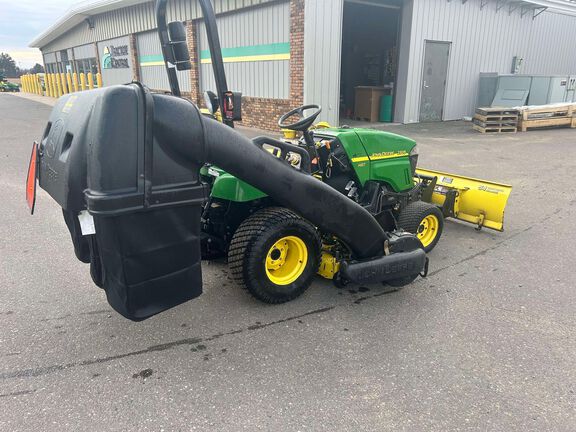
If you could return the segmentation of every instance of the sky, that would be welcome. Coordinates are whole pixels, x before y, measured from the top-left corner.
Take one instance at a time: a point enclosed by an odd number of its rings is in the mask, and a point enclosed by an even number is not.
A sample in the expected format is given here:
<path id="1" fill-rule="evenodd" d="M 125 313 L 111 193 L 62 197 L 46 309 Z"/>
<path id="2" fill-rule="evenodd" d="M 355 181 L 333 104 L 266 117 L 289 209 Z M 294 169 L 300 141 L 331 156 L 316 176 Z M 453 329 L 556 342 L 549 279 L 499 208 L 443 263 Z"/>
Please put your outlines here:
<path id="1" fill-rule="evenodd" d="M 36 48 L 28 48 L 29 44 L 34 38 L 45 30 L 64 14 L 71 6 L 81 2 L 80 0 L 0 0 L 0 52 L 7 52 L 13 57 L 19 67 L 28 68 L 37 63 L 43 64 L 40 51 Z"/>

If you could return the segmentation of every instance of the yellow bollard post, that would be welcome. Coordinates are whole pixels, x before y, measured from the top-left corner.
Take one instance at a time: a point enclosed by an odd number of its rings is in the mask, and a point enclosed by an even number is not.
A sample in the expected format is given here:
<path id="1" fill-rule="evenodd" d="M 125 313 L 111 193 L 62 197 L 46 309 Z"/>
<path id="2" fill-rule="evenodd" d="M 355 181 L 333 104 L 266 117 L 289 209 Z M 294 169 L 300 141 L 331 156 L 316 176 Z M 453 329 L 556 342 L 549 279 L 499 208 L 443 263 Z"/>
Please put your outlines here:
<path id="1" fill-rule="evenodd" d="M 87 77 L 88 85 L 89 89 L 94 89 L 94 86 L 93 75 L 90 71 L 87 75 Z"/>
<path id="2" fill-rule="evenodd" d="M 40 76 L 38 75 L 36 75 L 38 84 L 39 94 L 41 96 L 45 95 L 44 94 L 44 90 L 42 86 L 42 81 Z"/>
<path id="3" fill-rule="evenodd" d="M 49 78 L 51 90 L 51 97 L 57 97 L 57 91 L 55 85 L 54 74 L 50 74 L 50 78 Z"/>
<path id="4" fill-rule="evenodd" d="M 66 78 L 65 73 L 60 73 L 60 79 L 62 87 L 62 94 L 67 94 L 68 92 L 68 91 L 66 83 Z"/>
<path id="5" fill-rule="evenodd" d="M 57 98 L 60 96 L 60 92 L 57 80 L 57 74 L 52 74 L 52 79 L 54 90 L 54 97 Z"/>
<path id="6" fill-rule="evenodd" d="M 57 96 L 60 97 L 61 97 L 63 93 L 62 94 L 61 81 L 58 73 L 57 72 L 54 76 L 55 84 L 56 82 Z"/>
<path id="7" fill-rule="evenodd" d="M 31 75 L 31 76 L 33 91 L 34 94 L 38 94 L 38 87 L 36 77 L 35 75 Z"/>
<path id="8" fill-rule="evenodd" d="M 80 85 L 81 91 L 87 90 L 86 89 L 86 78 L 84 73 L 81 73 L 80 76 Z"/>
<path id="9" fill-rule="evenodd" d="M 71 93 L 75 90 L 73 90 L 72 82 L 72 78 L 70 72 L 67 72 L 66 75 L 67 84 L 68 92 Z"/>
<path id="10" fill-rule="evenodd" d="M 97 84 L 98 88 L 102 88 L 102 78 L 101 73 L 97 73 L 96 76 Z"/>
<path id="11" fill-rule="evenodd" d="M 26 87 L 26 76 L 21 74 L 20 81 L 21 88 L 23 92 L 27 92 Z"/>
<path id="12" fill-rule="evenodd" d="M 51 85 L 49 78 L 49 74 L 46 73 L 44 76 L 45 86 L 45 95 L 47 96 L 51 96 Z"/>
<path id="13" fill-rule="evenodd" d="M 78 92 L 79 91 L 78 78 L 77 74 L 75 71 L 72 75 L 72 79 L 73 83 L 74 92 Z"/>
<path id="14" fill-rule="evenodd" d="M 55 85 L 55 83 L 53 79 L 53 74 L 50 74 L 50 78 L 49 78 L 51 90 L 51 97 L 56 97 L 57 95 Z"/>

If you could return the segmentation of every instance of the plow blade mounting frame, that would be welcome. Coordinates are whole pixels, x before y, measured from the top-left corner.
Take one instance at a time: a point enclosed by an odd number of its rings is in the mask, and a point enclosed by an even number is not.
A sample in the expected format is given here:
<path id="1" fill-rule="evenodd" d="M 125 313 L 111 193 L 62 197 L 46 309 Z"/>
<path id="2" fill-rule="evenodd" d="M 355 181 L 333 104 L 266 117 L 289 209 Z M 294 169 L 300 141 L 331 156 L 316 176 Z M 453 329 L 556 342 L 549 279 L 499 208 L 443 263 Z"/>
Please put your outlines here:
<path id="1" fill-rule="evenodd" d="M 512 189 L 510 185 L 461 176 L 443 172 L 417 168 L 416 172 L 421 180 L 427 181 L 428 185 L 423 189 L 423 200 L 434 204 L 441 208 L 445 217 L 452 217 L 476 225 L 478 230 L 484 227 L 503 232 L 504 222 L 504 214 L 508 199 Z"/>

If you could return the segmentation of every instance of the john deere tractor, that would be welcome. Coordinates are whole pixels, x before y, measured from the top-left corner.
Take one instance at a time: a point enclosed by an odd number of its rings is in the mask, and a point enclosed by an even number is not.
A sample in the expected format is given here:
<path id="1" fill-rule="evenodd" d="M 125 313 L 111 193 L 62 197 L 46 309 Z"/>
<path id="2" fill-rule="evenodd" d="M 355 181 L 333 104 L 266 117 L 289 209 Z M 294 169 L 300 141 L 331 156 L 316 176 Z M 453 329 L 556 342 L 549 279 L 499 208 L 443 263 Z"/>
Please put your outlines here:
<path id="1" fill-rule="evenodd" d="M 0 92 L 18 92 L 20 91 L 20 87 L 16 84 L 9 82 L 5 77 L 1 71 L 0 74 Z"/>
<path id="2" fill-rule="evenodd" d="M 304 293 L 317 273 L 338 285 L 383 283 L 395 290 L 428 273 L 428 252 L 439 242 L 445 217 L 454 217 L 483 226 L 501 230 L 504 207 L 511 188 L 507 186 L 417 169 L 418 156 L 415 141 L 394 134 L 365 129 L 337 128 L 311 129 L 322 110 L 318 105 L 307 105 L 288 112 L 278 121 L 281 128 L 302 134 L 298 140 L 263 137 L 250 140 L 233 130 L 234 121 L 241 118 L 241 94 L 228 91 L 214 12 L 210 0 L 199 0 L 204 15 L 218 95 L 209 95 L 210 115 L 218 111 L 222 122 L 207 117 L 193 103 L 181 98 L 176 71 L 190 68 L 184 23 L 166 23 L 166 0 L 157 0 L 156 9 L 159 35 L 172 95 L 154 94 L 137 82 L 63 96 L 56 104 L 39 145 L 34 143 L 27 182 L 27 202 L 34 210 L 36 180 L 62 208 L 78 260 L 89 264 L 93 282 L 105 290 L 109 303 L 120 313 L 131 320 L 141 320 L 202 294 L 201 260 L 225 258 L 235 279 L 258 299 L 270 303 L 284 303 Z"/>
<path id="3" fill-rule="evenodd" d="M 211 194 L 203 215 L 203 255 L 205 259 L 227 256 L 233 275 L 256 297 L 267 302 L 287 301 L 307 289 L 315 272 L 342 285 L 348 282 L 339 272 L 341 261 L 352 257 L 352 251 L 336 236 L 318 231 L 313 225 L 303 225 L 300 233 L 291 232 L 285 225 L 286 210 L 278 208 L 278 202 L 248 183 L 214 166 L 205 166 L 201 171 L 203 180 L 210 185 Z M 414 182 L 418 157 L 416 143 L 410 139 L 389 133 L 366 129 L 330 128 L 309 130 L 322 110 L 318 105 L 308 105 L 289 112 L 280 119 L 279 126 L 283 129 L 301 132 L 303 137 L 294 144 L 302 151 L 298 153 L 285 148 L 284 143 L 263 139 L 264 148 L 274 155 L 284 158 L 296 169 L 305 171 L 367 210 L 384 230 L 391 232 L 401 229 L 416 234 L 426 252 L 432 250 L 441 236 L 443 225 L 443 214 L 436 205 L 420 201 L 429 181 Z M 261 236 L 274 239 L 273 245 L 262 244 Z M 265 262 L 264 272 L 257 272 L 261 262 Z M 283 286 L 282 295 L 276 295 L 277 286 Z"/>

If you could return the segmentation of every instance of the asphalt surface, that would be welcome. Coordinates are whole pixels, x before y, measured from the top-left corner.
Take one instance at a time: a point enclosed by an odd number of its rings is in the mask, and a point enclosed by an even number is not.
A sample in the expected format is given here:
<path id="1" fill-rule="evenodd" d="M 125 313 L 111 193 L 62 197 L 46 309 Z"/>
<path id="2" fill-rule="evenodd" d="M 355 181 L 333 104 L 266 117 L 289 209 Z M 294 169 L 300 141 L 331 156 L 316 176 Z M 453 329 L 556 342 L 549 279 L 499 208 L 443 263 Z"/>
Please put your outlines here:
<path id="1" fill-rule="evenodd" d="M 307 431 L 576 431 L 576 345 L 574 337 L 576 306 L 574 264 L 576 194 L 572 185 L 576 158 L 576 130 L 564 129 L 492 136 L 475 133 L 464 123 L 403 126 L 391 128 L 419 140 L 422 166 L 514 184 L 506 216 L 506 232 L 476 231 L 470 226 L 447 221 L 443 240 L 431 254 L 431 274 L 399 292 L 384 295 L 381 285 L 340 291 L 319 278 L 304 296 L 286 305 L 270 306 L 257 302 L 230 280 L 225 264 L 204 264 L 204 296 L 142 323 L 131 323 L 110 310 L 103 292 L 92 284 L 87 266 L 77 261 L 58 205 L 40 190 L 35 215 L 29 216 L 24 200 L 24 181 L 32 140 L 40 138 L 51 107 L 12 95 L 0 94 L 0 419 L 1 431 Z"/>

